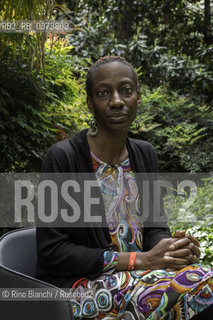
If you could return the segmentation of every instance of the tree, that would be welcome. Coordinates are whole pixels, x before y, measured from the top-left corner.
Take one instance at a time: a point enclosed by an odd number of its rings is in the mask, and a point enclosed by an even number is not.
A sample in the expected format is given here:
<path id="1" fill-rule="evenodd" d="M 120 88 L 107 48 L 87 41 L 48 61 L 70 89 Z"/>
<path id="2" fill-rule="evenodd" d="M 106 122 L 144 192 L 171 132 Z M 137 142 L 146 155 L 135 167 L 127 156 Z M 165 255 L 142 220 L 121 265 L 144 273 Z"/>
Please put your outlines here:
<path id="1" fill-rule="evenodd" d="M 45 42 L 47 38 L 47 34 L 43 32 L 39 32 L 35 34 L 0 34 L 0 56 L 6 56 L 9 54 L 13 55 L 17 50 L 20 51 L 27 50 L 30 58 L 31 70 L 35 69 L 38 73 L 41 68 L 44 74 L 44 48 Z M 55 0 L 49 0 L 45 1 L 39 0 L 36 1 L 32 0 L 18 0 L 16 1 L 2 0 L 0 6 L 0 16 L 4 20 L 48 20 L 52 19 L 52 15 L 56 4 Z M 23 52 L 22 56 L 26 55 Z"/>
<path id="2" fill-rule="evenodd" d="M 204 13 L 205 11 L 204 20 L 204 33 L 205 41 L 207 45 L 211 45 L 213 42 L 213 34 L 211 28 L 211 13 L 210 0 L 205 0 L 205 6 Z"/>

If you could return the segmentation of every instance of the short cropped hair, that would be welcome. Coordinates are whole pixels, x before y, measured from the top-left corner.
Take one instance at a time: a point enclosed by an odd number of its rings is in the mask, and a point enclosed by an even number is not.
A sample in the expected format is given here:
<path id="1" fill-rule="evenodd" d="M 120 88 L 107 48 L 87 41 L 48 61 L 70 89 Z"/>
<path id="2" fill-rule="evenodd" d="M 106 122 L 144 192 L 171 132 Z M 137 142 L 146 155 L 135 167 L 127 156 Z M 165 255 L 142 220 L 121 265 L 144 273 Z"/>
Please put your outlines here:
<path id="1" fill-rule="evenodd" d="M 107 63 L 116 62 L 118 62 L 128 66 L 131 69 L 133 76 L 134 83 L 136 88 L 137 92 L 139 92 L 139 88 L 138 77 L 136 72 L 131 64 L 125 60 L 126 59 L 120 56 L 105 56 L 100 58 L 89 68 L 86 79 L 86 87 L 87 97 L 93 98 L 92 97 L 92 81 L 94 72 L 99 69 L 99 67 Z"/>

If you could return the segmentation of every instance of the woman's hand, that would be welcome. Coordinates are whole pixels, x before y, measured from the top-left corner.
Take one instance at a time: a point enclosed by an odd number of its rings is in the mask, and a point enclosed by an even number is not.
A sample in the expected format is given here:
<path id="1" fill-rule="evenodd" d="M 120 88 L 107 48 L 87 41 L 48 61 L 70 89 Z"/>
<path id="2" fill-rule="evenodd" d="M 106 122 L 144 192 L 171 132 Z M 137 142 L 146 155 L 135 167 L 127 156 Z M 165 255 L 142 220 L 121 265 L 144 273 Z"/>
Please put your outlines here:
<path id="1" fill-rule="evenodd" d="M 162 269 L 166 268 L 167 271 L 171 271 L 180 270 L 186 266 L 193 263 L 197 262 L 200 256 L 199 243 L 197 239 L 191 235 L 187 235 L 185 231 L 178 231 L 174 234 L 173 238 L 167 238 L 163 239 L 153 248 L 147 252 L 143 252 L 137 253 L 135 264 L 135 270 L 151 270 Z M 116 268 L 118 271 L 123 270 L 128 270 L 129 253 L 125 252 L 121 252 L 119 255 L 118 263 Z"/>
<path id="2" fill-rule="evenodd" d="M 176 231 L 173 237 L 177 238 L 181 238 L 185 237 L 189 239 L 191 241 L 190 245 L 190 249 L 193 255 L 195 255 L 199 260 L 201 252 L 200 251 L 199 247 L 200 245 L 198 240 L 193 236 L 189 234 L 188 233 L 187 235 L 185 230 L 179 230 L 181 231 Z M 171 246 L 171 251 L 176 250 L 176 246 L 174 243 L 174 246 Z"/>
<path id="3" fill-rule="evenodd" d="M 165 253 L 169 252 L 170 247 L 173 243 L 177 243 L 179 247 L 187 247 L 190 243 L 190 239 L 186 238 L 167 238 L 163 239 L 154 247 L 150 250 L 146 252 L 137 252 L 135 263 L 135 270 L 151 270 L 162 269 L 167 268 L 167 262 L 164 257 Z M 126 252 L 120 252 L 118 258 L 118 262 L 116 268 L 117 271 L 124 271 L 128 270 L 128 266 L 129 258 L 130 253 Z M 174 258 L 174 263 L 171 264 L 170 267 L 176 267 L 178 264 L 178 270 L 184 267 L 188 264 L 188 260 L 184 258 Z"/>
<path id="4" fill-rule="evenodd" d="M 189 239 L 185 237 L 186 238 L 167 238 L 163 239 L 153 248 L 149 251 L 147 252 L 137 253 L 136 263 L 135 268 L 138 269 L 149 269 L 153 270 L 165 268 L 172 268 L 181 269 L 186 266 L 189 262 L 187 258 L 180 256 L 182 257 L 173 257 L 171 262 L 168 262 L 167 259 L 168 257 L 165 258 L 165 254 L 169 252 L 170 251 L 170 247 L 174 242 L 180 248 L 184 248 L 188 246 L 190 244 L 190 240 Z"/>
<path id="5" fill-rule="evenodd" d="M 182 259 L 184 259 L 188 260 L 188 264 L 187 262 L 186 265 L 197 263 L 200 256 L 200 254 L 199 243 L 197 239 L 191 235 L 187 234 L 186 234 L 185 230 L 181 230 L 176 232 L 173 237 L 180 239 L 186 238 L 190 240 L 190 244 L 188 246 L 182 247 L 181 247 L 179 242 L 175 242 L 170 245 L 169 250 L 169 251 L 165 253 L 164 257 L 164 261 L 166 262 L 167 267 L 167 271 L 172 271 L 177 270 L 179 266 L 177 265 L 176 267 L 176 263 L 179 261 L 180 263 Z M 180 261 L 178 260 L 181 259 Z"/>

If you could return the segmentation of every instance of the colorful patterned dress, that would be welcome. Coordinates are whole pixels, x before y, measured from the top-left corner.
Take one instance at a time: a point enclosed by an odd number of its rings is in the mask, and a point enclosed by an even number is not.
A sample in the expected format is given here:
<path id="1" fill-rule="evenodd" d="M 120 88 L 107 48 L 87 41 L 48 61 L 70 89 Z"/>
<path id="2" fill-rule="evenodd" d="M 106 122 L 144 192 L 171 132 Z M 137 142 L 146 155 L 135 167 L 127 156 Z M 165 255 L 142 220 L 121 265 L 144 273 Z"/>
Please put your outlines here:
<path id="1" fill-rule="evenodd" d="M 173 319 L 179 320 L 190 319 L 213 303 L 213 269 L 196 264 L 188 266 L 179 271 L 173 272 L 167 272 L 163 269 L 159 270 L 143 270 L 119 272 L 115 272 L 118 256 L 118 252 L 142 251 L 143 237 L 143 227 L 137 219 L 137 212 L 139 212 L 139 194 L 135 178 L 128 159 L 119 165 L 113 166 L 109 165 L 98 159 L 95 155 L 91 153 L 93 168 L 102 192 L 110 234 L 112 241 L 112 251 L 108 251 L 104 253 L 104 266 L 102 274 L 95 280 L 91 281 L 85 278 L 79 280 L 73 285 L 73 289 L 77 290 L 76 294 L 77 298 L 71 300 L 73 308 L 74 319 L 102 319 L 106 320 L 115 319 L 129 320 L 144 319 Z"/>

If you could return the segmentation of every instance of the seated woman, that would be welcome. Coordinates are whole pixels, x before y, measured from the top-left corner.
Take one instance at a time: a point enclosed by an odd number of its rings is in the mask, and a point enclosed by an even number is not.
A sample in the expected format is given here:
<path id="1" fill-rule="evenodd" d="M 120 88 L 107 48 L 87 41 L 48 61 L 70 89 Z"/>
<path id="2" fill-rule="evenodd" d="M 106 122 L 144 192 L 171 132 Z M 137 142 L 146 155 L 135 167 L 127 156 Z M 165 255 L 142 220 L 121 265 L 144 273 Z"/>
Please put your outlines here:
<path id="1" fill-rule="evenodd" d="M 62 288 L 74 288 L 81 294 L 72 299 L 74 319 L 90 318 L 95 319 L 190 319 L 197 314 L 200 318 L 208 311 L 208 320 L 210 310 L 209 306 L 213 303 L 213 270 L 197 264 L 200 253 L 198 241 L 192 236 L 188 235 L 183 231 L 179 231 L 172 237 L 166 224 L 159 227 L 145 227 L 137 217 L 140 210 L 140 201 L 143 197 L 136 178 L 137 173 L 148 173 L 157 172 L 156 150 L 148 142 L 127 137 L 128 130 L 135 117 L 141 102 L 137 75 L 132 66 L 124 58 L 112 56 L 102 58 L 93 64 L 88 72 L 86 84 L 88 107 L 94 117 L 94 123 L 90 129 L 81 131 L 73 137 L 60 142 L 54 145 L 49 149 L 44 162 L 42 171 L 55 173 L 86 172 L 95 174 L 101 191 L 106 220 L 108 228 L 73 228 L 68 225 L 64 228 L 37 228 L 37 246 L 38 254 L 37 277 Z"/>

